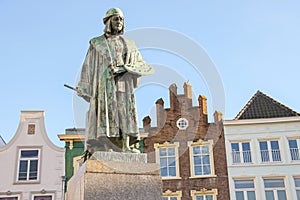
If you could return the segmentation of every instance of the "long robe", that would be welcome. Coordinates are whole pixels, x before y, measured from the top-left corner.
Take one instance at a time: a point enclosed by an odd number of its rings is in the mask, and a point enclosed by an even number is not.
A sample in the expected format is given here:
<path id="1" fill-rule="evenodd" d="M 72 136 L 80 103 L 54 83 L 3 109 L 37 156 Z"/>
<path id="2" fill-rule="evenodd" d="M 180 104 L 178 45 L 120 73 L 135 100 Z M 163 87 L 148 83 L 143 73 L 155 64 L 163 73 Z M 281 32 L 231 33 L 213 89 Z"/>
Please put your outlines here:
<path id="1" fill-rule="evenodd" d="M 138 137 L 138 127 L 136 106 L 135 103 L 134 88 L 137 87 L 138 77 L 137 75 L 127 72 L 119 74 L 113 74 L 111 66 L 115 60 L 121 59 L 113 57 L 119 52 L 113 52 L 115 49 L 111 47 L 109 41 L 103 35 L 90 40 L 90 46 L 83 64 L 80 79 L 77 86 L 78 89 L 82 94 L 90 97 L 84 97 L 90 104 L 89 111 L 87 117 L 87 136 L 86 140 L 97 140 L 100 136 L 113 137 L 119 137 L 123 135 Z M 133 60 L 135 60 L 134 65 L 142 65 L 146 64 L 143 60 L 136 46 L 133 41 L 118 36 L 123 41 L 122 58 L 124 64 L 128 56 L 134 56 Z"/>

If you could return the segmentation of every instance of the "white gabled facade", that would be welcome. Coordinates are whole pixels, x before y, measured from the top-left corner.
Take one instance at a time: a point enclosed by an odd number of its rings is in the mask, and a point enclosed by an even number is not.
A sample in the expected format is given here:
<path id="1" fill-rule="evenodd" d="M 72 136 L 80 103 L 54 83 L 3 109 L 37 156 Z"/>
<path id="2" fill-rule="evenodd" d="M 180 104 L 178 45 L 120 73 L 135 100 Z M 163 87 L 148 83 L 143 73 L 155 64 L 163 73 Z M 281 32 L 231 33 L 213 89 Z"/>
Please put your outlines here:
<path id="1" fill-rule="evenodd" d="M 4 146 L 0 147 L 0 160 L 1 164 L 0 177 L 0 199 L 23 200 L 59 200 L 63 199 L 64 160 L 64 148 L 58 147 L 51 142 L 48 137 L 45 129 L 44 118 L 44 111 L 21 111 L 21 115 L 18 129 L 11 141 Z"/>
<path id="2" fill-rule="evenodd" d="M 271 199 L 280 200 L 299 200 L 300 198 L 300 118 L 298 115 L 293 117 L 272 118 L 258 119 L 230 120 L 224 121 L 225 138 L 225 142 L 227 154 L 228 171 L 230 194 L 232 200 L 238 199 L 245 200 L 267 200 Z"/>

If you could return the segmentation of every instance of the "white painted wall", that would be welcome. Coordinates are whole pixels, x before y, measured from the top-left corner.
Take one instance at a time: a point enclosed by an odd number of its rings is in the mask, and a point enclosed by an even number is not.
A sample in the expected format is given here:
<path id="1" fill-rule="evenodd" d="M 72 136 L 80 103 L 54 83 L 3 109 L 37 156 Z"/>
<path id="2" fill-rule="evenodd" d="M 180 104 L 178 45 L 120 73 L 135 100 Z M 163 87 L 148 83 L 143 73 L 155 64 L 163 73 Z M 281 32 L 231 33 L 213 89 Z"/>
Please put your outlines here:
<path id="1" fill-rule="evenodd" d="M 12 194 L 19 194 L 22 200 L 32 200 L 32 195 L 41 193 L 42 190 L 46 191 L 46 194 L 53 194 L 54 200 L 62 200 L 62 176 L 64 176 L 64 148 L 58 147 L 51 142 L 48 137 L 45 129 L 44 118 L 44 111 L 21 111 L 21 115 L 19 125 L 15 135 L 9 143 L 2 147 L 0 147 L 0 160 L 1 164 L 0 177 L 0 195 Z M 40 172 L 40 181 L 37 183 L 28 184 L 24 183 L 17 183 L 17 172 L 19 148 L 25 148 L 28 147 L 41 147 Z M 35 124 L 35 134 L 31 135 L 27 134 L 28 123 Z"/>
<path id="2" fill-rule="evenodd" d="M 288 138 L 300 138 L 300 117 L 286 117 L 284 118 L 255 119 L 247 120 L 226 120 L 224 123 L 225 137 L 225 141 L 227 156 L 228 172 L 230 191 L 231 199 L 235 199 L 234 179 L 243 178 L 254 178 L 256 193 L 256 199 L 263 200 L 265 199 L 263 178 L 269 177 L 280 178 L 284 178 L 288 200 L 297 200 L 295 190 L 293 177 L 296 176 L 300 177 L 300 161 L 292 161 L 290 157 Z M 259 139 L 278 139 L 279 141 L 282 162 L 266 163 L 262 163 L 260 157 Z M 231 143 L 233 141 L 250 141 L 252 158 L 253 163 L 247 164 L 232 164 Z"/>

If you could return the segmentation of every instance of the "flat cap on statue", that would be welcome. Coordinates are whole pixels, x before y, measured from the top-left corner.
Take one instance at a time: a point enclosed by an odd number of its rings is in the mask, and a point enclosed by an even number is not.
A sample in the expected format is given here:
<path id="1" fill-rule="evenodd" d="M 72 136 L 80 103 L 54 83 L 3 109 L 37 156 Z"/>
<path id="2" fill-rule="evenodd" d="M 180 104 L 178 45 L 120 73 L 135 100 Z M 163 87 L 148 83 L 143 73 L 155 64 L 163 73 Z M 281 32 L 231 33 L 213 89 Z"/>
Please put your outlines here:
<path id="1" fill-rule="evenodd" d="M 120 17 L 124 18 L 123 11 L 122 13 L 121 9 L 117 8 L 112 8 L 108 10 L 105 15 L 103 19 L 103 23 L 105 24 L 108 19 L 112 16 L 117 15 L 122 16 Z"/>

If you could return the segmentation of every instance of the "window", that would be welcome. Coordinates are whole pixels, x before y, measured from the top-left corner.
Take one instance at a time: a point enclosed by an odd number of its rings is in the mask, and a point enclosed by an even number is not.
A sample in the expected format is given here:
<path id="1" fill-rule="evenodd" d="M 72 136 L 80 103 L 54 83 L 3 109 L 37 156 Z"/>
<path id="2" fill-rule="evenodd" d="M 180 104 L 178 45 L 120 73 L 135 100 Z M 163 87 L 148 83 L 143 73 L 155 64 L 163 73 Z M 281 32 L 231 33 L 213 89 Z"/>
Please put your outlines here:
<path id="1" fill-rule="evenodd" d="M 235 190 L 236 200 L 254 200 L 256 199 L 255 195 L 255 191 L 254 182 L 253 180 L 234 180 Z"/>
<path id="2" fill-rule="evenodd" d="M 35 124 L 28 124 L 28 128 L 27 133 L 30 134 L 35 134 Z"/>
<path id="3" fill-rule="evenodd" d="M 265 194 L 266 200 L 287 200 L 286 194 L 285 187 L 284 179 L 264 179 Z"/>
<path id="4" fill-rule="evenodd" d="M 288 140 L 290 152 L 291 158 L 293 160 L 300 160 L 299 151 L 300 144 L 300 140 L 298 139 L 290 139 Z"/>
<path id="5" fill-rule="evenodd" d="M 294 178 L 295 186 L 296 190 L 297 200 L 300 200 L 300 178 Z"/>
<path id="6" fill-rule="evenodd" d="M 217 189 L 208 190 L 204 188 L 199 191 L 193 190 L 191 192 L 192 200 L 216 200 L 217 198 Z"/>
<path id="7" fill-rule="evenodd" d="M 259 144 L 260 148 L 261 160 L 263 162 L 276 162 L 281 161 L 281 157 L 279 148 L 279 144 L 278 141 L 274 140 L 275 141 L 260 141 Z"/>
<path id="8" fill-rule="evenodd" d="M 17 180 L 20 181 L 37 181 L 38 179 L 39 158 L 39 150 L 35 149 L 26 149 L 28 150 L 21 149 L 19 153 L 18 171 Z"/>
<path id="9" fill-rule="evenodd" d="M 173 192 L 169 190 L 168 190 L 164 192 L 163 195 L 162 200 L 180 200 L 182 196 L 182 192 L 180 191 Z"/>
<path id="10" fill-rule="evenodd" d="M 235 143 L 231 143 L 232 153 L 232 162 L 235 163 L 251 163 L 252 161 L 250 146 L 250 143 L 248 142 L 233 142 Z"/>
<path id="11" fill-rule="evenodd" d="M 180 118 L 177 122 L 177 127 L 181 130 L 185 130 L 188 126 L 188 120 L 184 118 Z"/>
<path id="12" fill-rule="evenodd" d="M 40 196 L 39 194 L 38 196 L 34 196 L 33 199 L 34 200 L 52 200 L 52 195 L 42 195 Z"/>
<path id="13" fill-rule="evenodd" d="M 11 195 L 8 197 L 6 197 L 2 196 L 4 197 L 0 196 L 0 200 L 18 200 L 19 199 L 18 196 L 11 196 Z"/>
<path id="14" fill-rule="evenodd" d="M 213 195 L 197 195 L 196 198 L 196 200 L 213 200 Z"/>
<path id="15" fill-rule="evenodd" d="M 171 144 L 167 142 L 163 144 L 155 144 L 154 146 L 156 150 L 156 158 L 160 165 L 160 174 L 162 177 L 163 178 L 179 178 L 179 173 L 178 154 L 178 149 L 179 143 L 177 143 Z"/>
<path id="16" fill-rule="evenodd" d="M 194 177 L 206 176 L 210 176 L 214 175 L 213 156 L 212 144 L 213 142 L 212 140 L 206 141 L 200 140 L 197 142 L 189 142 L 188 144 L 190 149 L 191 171 L 191 176 Z"/>

